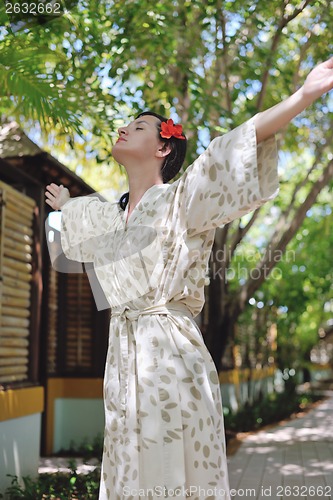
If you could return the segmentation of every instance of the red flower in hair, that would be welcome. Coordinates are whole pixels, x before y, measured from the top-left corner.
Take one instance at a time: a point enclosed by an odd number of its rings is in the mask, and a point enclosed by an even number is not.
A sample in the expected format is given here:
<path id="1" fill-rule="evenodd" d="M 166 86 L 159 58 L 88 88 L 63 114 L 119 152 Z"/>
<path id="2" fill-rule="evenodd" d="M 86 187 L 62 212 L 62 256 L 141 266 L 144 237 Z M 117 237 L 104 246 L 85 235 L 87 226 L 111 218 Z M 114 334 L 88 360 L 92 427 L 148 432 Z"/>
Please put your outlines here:
<path id="1" fill-rule="evenodd" d="M 161 125 L 161 130 L 160 134 L 162 138 L 169 139 L 172 137 L 179 139 L 185 140 L 185 138 L 182 134 L 182 125 L 174 125 L 174 123 L 172 119 L 168 119 L 167 122 L 162 122 Z"/>

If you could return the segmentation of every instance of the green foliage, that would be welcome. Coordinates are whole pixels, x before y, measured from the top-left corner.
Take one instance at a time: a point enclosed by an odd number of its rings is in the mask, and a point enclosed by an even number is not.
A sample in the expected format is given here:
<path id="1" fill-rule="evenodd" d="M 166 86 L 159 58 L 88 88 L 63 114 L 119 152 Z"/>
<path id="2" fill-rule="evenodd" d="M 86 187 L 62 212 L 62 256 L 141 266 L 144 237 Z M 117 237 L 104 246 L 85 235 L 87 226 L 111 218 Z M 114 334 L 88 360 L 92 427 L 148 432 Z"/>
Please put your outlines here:
<path id="1" fill-rule="evenodd" d="M 91 472 L 78 474 L 75 458 L 69 458 L 68 463 L 69 473 L 62 472 L 52 473 L 41 473 L 35 480 L 28 476 L 22 478 L 23 484 L 19 483 L 18 478 L 12 475 L 12 484 L 6 491 L 6 499 L 11 500 L 25 499 L 30 500 L 69 500 L 73 499 L 95 500 L 98 496 L 100 477 L 100 466 L 98 466 Z M 103 436 L 99 434 L 90 442 L 87 438 L 78 444 L 72 441 L 69 449 L 59 451 L 58 455 L 64 457 L 81 457 L 86 461 L 95 458 L 101 460 L 103 448 Z"/>
<path id="2" fill-rule="evenodd" d="M 246 432 L 258 429 L 266 425 L 276 423 L 291 416 L 293 414 L 305 409 L 314 402 L 323 398 L 316 394 L 296 394 L 294 385 L 292 383 L 284 392 L 280 393 L 274 392 L 259 400 L 252 403 L 246 403 L 241 409 L 236 412 L 232 412 L 226 408 L 224 411 L 224 417 L 225 427 L 227 431 L 242 432 Z"/>
<path id="3" fill-rule="evenodd" d="M 109 187 L 117 187 L 119 179 L 119 167 L 110 160 L 114 125 L 112 119 L 115 113 L 113 96 L 103 88 L 102 75 L 98 76 L 103 64 L 99 67 L 103 43 L 94 41 L 101 41 L 102 31 L 97 36 L 98 14 L 95 3 L 91 8 L 91 15 L 87 17 L 87 5 L 71 6 L 72 2 L 66 1 L 66 7 L 73 7 L 58 18 L 54 17 L 47 22 L 27 24 L 17 31 L 13 31 L 4 7 L 0 7 L 0 18 L 2 29 L 0 29 L 0 107 L 1 121 L 16 120 L 25 131 L 45 149 L 69 166 L 80 176 L 85 168 L 87 180 L 97 190 Z M 100 165 L 107 160 L 109 165 Z M 104 182 L 108 177 L 108 185 Z"/>
<path id="4" fill-rule="evenodd" d="M 249 307 L 248 314 L 256 306 L 260 299 L 270 310 L 270 320 L 277 323 L 278 338 L 277 342 L 278 348 L 277 364 L 282 370 L 286 367 L 302 365 L 309 360 L 311 348 L 319 341 L 318 332 L 320 328 L 324 328 L 333 315 L 330 303 L 332 295 L 333 271 L 333 263 L 329 257 L 333 247 L 333 235 L 331 229 L 333 220 L 329 200 L 329 193 L 323 193 L 319 203 L 311 211 L 293 240 L 291 241 L 283 258 L 277 265 L 275 271 L 256 295 L 257 302 L 253 307 Z M 251 321 L 248 315 L 242 320 Z"/>
<path id="5" fill-rule="evenodd" d="M 51 124 L 60 135 L 63 128 L 55 127 L 58 119 L 68 121 L 68 130 L 79 124 L 87 149 L 93 143 L 99 152 L 101 158 L 111 158 L 108 138 L 122 121 L 134 115 L 143 108 L 150 107 L 159 112 L 175 113 L 188 123 L 187 132 L 196 140 L 190 146 L 190 157 L 195 154 L 198 129 L 203 128 L 211 135 L 218 131 L 230 129 L 258 111 L 256 105 L 265 68 L 269 73 L 269 91 L 265 93 L 265 107 L 273 104 L 289 93 L 315 61 L 329 56 L 333 38 L 328 27 L 332 7 L 329 2 L 314 2 L 292 19 L 299 2 L 288 2 L 282 11 L 280 2 L 272 2 L 264 6 L 262 2 L 182 1 L 152 3 L 148 0 L 124 2 L 120 0 L 107 1 L 79 0 L 67 10 L 63 16 L 42 24 L 11 33 L 2 7 L 3 24 L 8 26 L 0 45 L 4 48 L 3 79 L 20 63 L 26 80 L 34 82 L 34 89 L 20 86 L 20 77 L 18 73 L 13 74 L 13 85 L 10 91 L 14 98 L 23 99 L 28 106 L 30 98 L 34 100 L 37 113 L 45 126 L 42 106 L 43 88 L 48 87 Z M 35 117 L 31 106 L 23 108 L 16 115 L 24 121 Z M 272 51 L 272 41 L 277 29 L 279 34 L 277 50 Z M 14 112 L 7 97 L 3 109 Z M 29 55 L 30 65 L 24 63 L 24 49 Z M 280 34 L 279 27 L 283 21 L 285 26 Z M 292 138 L 289 148 L 296 143 Z"/>
<path id="6" fill-rule="evenodd" d="M 75 441 L 71 441 L 70 444 L 69 449 L 60 450 L 57 454 L 59 456 L 70 456 L 75 457 L 79 456 L 88 461 L 91 458 L 96 458 L 101 459 L 103 450 L 103 438 L 102 434 L 98 434 L 92 441 L 85 439 L 80 443 L 78 445 Z"/>
<path id="7" fill-rule="evenodd" d="M 95 500 L 98 496 L 100 477 L 100 469 L 96 468 L 94 471 L 87 474 L 77 474 L 74 468 L 70 473 L 40 474 L 38 478 L 34 479 L 27 477 L 23 477 L 23 485 L 19 484 L 17 476 L 12 476 L 12 482 L 10 487 L 8 487 L 5 493 L 5 498 L 9 500 L 17 500 L 21 499 L 30 500 L 67 500 L 76 499 Z"/>
<path id="8" fill-rule="evenodd" d="M 79 0 L 65 3 L 67 7 L 63 16 L 12 32 L 3 7 L 0 11 L 3 29 L 0 33 L 1 96 L 0 107 L 2 114 L 16 119 L 30 129 L 36 119 L 42 123 L 42 139 L 46 146 L 52 135 L 51 149 L 63 148 L 66 143 L 77 152 L 83 172 L 102 162 L 111 162 L 111 144 L 118 126 L 144 108 L 153 108 L 158 112 L 177 115 L 186 123 L 186 130 L 190 139 L 188 161 L 192 160 L 201 146 L 207 144 L 210 138 L 237 125 L 258 111 L 258 99 L 262 97 L 264 107 L 274 104 L 295 89 L 313 63 L 330 55 L 333 42 L 330 26 L 332 7 L 329 1 L 313 2 L 304 9 L 296 1 L 283 4 L 243 1 L 224 2 L 220 0 L 159 2 L 152 4 L 150 0 L 112 1 Z M 322 129 L 327 121 L 325 114 L 309 110 L 305 116 L 316 117 L 316 127 L 302 126 L 287 138 L 289 150 L 295 150 L 301 136 L 303 144 L 308 145 L 309 134 Z M 267 71 L 269 88 L 261 88 Z"/>

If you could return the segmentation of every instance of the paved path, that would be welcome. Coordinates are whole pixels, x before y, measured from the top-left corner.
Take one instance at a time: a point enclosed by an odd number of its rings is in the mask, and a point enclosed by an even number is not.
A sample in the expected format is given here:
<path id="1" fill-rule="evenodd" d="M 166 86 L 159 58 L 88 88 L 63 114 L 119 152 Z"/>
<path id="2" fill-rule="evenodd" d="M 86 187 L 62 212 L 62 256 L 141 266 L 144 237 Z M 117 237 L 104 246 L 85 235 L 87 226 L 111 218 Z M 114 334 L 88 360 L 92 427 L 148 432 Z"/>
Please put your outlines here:
<path id="1" fill-rule="evenodd" d="M 303 416 L 289 421 L 268 430 L 257 432 L 246 437 L 234 455 L 228 457 L 229 467 L 230 487 L 234 490 L 231 497 L 236 500 L 247 498 L 258 500 L 265 500 L 269 499 L 278 500 L 333 500 L 333 391 L 329 391 L 327 399 Z"/>
<path id="2" fill-rule="evenodd" d="M 75 469 L 77 473 L 81 473 L 86 474 L 95 470 L 95 469 L 101 462 L 97 459 L 93 458 L 89 460 L 85 460 L 80 457 L 76 458 L 62 457 L 40 457 L 38 473 L 57 473 L 55 472 L 67 473 L 71 472 L 70 465 L 75 465 Z"/>

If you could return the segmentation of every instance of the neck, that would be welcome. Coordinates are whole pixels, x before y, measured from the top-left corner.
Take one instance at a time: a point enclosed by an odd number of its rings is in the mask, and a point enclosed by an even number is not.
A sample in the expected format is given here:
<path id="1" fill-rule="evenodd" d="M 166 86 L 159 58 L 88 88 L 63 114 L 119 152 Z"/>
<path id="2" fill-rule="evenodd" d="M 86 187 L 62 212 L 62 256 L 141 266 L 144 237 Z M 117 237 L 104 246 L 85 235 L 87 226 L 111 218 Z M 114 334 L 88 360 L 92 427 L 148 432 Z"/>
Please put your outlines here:
<path id="1" fill-rule="evenodd" d="M 163 181 L 159 175 L 143 176 L 142 174 L 138 176 L 129 175 L 128 179 L 129 187 L 129 201 L 128 212 L 131 212 L 147 190 L 154 185 L 163 184 Z"/>

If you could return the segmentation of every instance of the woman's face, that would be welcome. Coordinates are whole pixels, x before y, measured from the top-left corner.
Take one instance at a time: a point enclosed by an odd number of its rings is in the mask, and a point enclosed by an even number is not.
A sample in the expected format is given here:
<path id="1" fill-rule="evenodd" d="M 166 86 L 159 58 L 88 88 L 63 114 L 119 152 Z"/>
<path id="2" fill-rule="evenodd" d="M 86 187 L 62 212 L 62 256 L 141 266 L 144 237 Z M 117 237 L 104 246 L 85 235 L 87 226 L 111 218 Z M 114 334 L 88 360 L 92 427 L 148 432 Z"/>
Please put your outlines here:
<path id="1" fill-rule="evenodd" d="M 136 119 L 127 126 L 119 128 L 119 137 L 112 150 L 112 154 L 117 162 L 125 166 L 133 164 L 141 164 L 146 161 L 150 161 L 161 157 L 160 151 L 163 148 L 164 142 L 159 140 L 157 127 L 160 123 L 159 119 L 151 115 L 145 115 Z"/>

